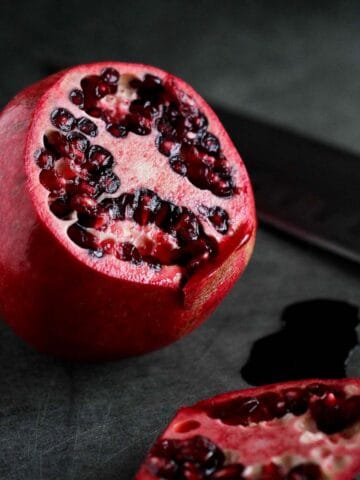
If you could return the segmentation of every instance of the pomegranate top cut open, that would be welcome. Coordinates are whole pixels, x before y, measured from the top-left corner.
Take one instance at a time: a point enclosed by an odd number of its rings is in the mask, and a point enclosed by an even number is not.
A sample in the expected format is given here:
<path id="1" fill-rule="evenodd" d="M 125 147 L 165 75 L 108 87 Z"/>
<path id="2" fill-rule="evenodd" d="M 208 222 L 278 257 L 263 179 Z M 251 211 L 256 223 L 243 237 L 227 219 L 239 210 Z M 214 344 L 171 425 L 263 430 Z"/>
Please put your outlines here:
<path id="1" fill-rule="evenodd" d="M 193 89 L 181 80 L 154 67 L 135 64 L 107 62 L 74 67 L 44 79 L 21 92 L 9 103 L 0 116 L 0 162 L 2 191 L 6 192 L 0 205 L 0 215 L 3 227 L 0 231 L 0 307 L 5 318 L 18 334 L 40 350 L 71 358 L 110 358 L 144 352 L 167 344 L 191 331 L 204 320 L 219 303 L 243 271 L 251 255 L 255 238 L 255 211 L 251 185 L 240 157 L 213 111 Z"/>
<path id="2" fill-rule="evenodd" d="M 152 448 L 135 480 L 326 480 L 334 479 L 351 480 L 360 472 L 360 380 L 311 380 L 273 385 L 224 394 L 201 402 L 192 407 L 182 408 Z"/>
<path id="3" fill-rule="evenodd" d="M 207 264 L 215 265 L 235 247 L 248 242 L 254 230 L 252 193 L 244 166 L 231 141 L 211 109 L 195 91 L 181 80 L 151 66 L 107 63 L 78 67 L 64 72 L 39 101 L 26 144 L 26 169 L 31 194 L 39 216 L 62 244 L 84 263 L 105 274 L 140 282 L 175 284 L 184 283 L 189 276 Z"/>

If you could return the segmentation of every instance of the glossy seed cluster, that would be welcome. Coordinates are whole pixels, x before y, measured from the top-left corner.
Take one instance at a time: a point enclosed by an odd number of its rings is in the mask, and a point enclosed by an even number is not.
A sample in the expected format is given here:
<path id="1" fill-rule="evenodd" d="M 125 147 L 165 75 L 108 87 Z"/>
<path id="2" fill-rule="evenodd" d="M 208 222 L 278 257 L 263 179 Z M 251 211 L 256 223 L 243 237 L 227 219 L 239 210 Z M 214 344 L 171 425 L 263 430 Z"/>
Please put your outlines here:
<path id="1" fill-rule="evenodd" d="M 220 419 L 226 425 L 241 425 L 245 426 L 263 421 L 268 421 L 282 417 L 288 413 L 298 416 L 309 411 L 319 430 L 327 434 L 337 433 L 351 426 L 360 420 L 360 396 L 358 395 L 346 398 L 342 390 L 320 384 L 315 384 L 302 388 L 290 388 L 275 392 L 266 392 L 255 397 L 241 397 L 221 403 L 210 405 L 207 409 L 208 415 L 212 418 Z"/>
<path id="2" fill-rule="evenodd" d="M 241 463 L 227 463 L 224 452 L 210 440 L 202 436 L 195 436 L 187 440 L 169 439 L 163 439 L 154 446 L 148 457 L 145 465 L 148 471 L 156 478 L 164 480 L 267 480 L 320 480 L 324 478 L 320 467 L 314 463 L 301 463 L 286 471 L 283 467 L 271 462 L 260 467 L 256 476 L 246 475 L 246 466 Z"/>
<path id="3" fill-rule="evenodd" d="M 98 126 L 87 116 L 77 117 L 66 108 L 58 107 L 50 113 L 50 121 L 53 128 L 45 132 L 42 147 L 35 152 L 35 160 L 40 170 L 39 181 L 49 192 L 49 208 L 56 217 L 71 222 L 67 229 L 68 237 L 80 247 L 88 250 L 98 258 L 108 255 L 139 265 L 145 262 L 158 271 L 163 265 L 180 265 L 189 274 L 217 254 L 217 241 L 206 234 L 199 220 L 199 216 L 211 224 L 216 231 L 224 235 L 228 232 L 230 222 L 228 214 L 223 208 L 200 205 L 197 214 L 160 197 L 155 192 L 143 187 L 136 191 L 119 193 L 120 179 L 113 171 L 116 161 L 112 153 L 100 145 L 92 143 L 98 134 Z M 131 89 L 137 93 L 126 109 L 115 101 L 109 102 L 109 97 L 117 98 L 120 76 L 114 68 L 106 68 L 98 75 L 85 76 L 81 81 L 79 89 L 72 90 L 69 95 L 72 103 L 89 116 L 105 121 L 107 131 L 115 138 L 126 137 L 129 132 L 139 135 L 148 135 L 154 127 L 157 131 L 156 146 L 169 160 L 169 166 L 201 188 L 207 188 L 220 197 L 234 194 L 233 184 L 227 162 L 222 153 L 218 139 L 207 130 L 207 120 L 190 99 L 177 93 L 173 87 L 165 84 L 157 77 L 148 74 L 141 80 L 132 76 L 130 82 Z M 173 248 L 160 248 L 154 253 L 128 241 L 120 241 L 111 231 L 115 221 L 132 221 L 142 227 L 152 225 L 175 239 L 177 247 Z M 209 172 L 216 172 L 218 176 L 216 181 L 207 180 Z"/>
<path id="4" fill-rule="evenodd" d="M 81 88 L 70 91 L 70 100 L 78 107 L 94 118 L 99 118 L 105 122 L 107 131 L 114 137 L 119 138 L 126 137 L 130 131 L 137 135 L 149 135 L 154 127 L 157 131 L 156 146 L 161 153 L 168 158 L 169 165 L 178 174 L 187 177 L 189 181 L 199 188 L 209 190 L 215 195 L 221 197 L 231 197 L 236 191 L 229 164 L 222 152 L 218 138 L 208 131 L 208 120 L 191 99 L 182 92 L 178 92 L 173 84 L 167 82 L 163 82 L 160 78 L 147 73 L 142 80 L 135 77 L 129 82 L 137 97 L 131 101 L 128 109 L 115 102 L 106 102 L 102 100 L 109 96 L 116 97 L 120 76 L 114 68 L 106 68 L 98 75 L 85 76 L 81 81 Z"/>

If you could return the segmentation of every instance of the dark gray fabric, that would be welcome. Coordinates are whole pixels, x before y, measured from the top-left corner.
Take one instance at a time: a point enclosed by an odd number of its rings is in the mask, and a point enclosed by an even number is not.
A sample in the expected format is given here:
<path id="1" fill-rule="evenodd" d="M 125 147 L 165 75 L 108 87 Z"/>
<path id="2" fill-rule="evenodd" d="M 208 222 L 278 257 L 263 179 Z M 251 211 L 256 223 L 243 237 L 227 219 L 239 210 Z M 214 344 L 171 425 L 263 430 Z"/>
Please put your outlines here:
<path id="1" fill-rule="evenodd" d="M 358 15 L 360 8 L 356 2 L 258 2 L 244 1 L 154 2 L 88 1 L 69 2 L 38 0 L 34 2 L 2 2 L 0 8 L 0 56 L 2 68 L 0 79 L 0 99 L 2 106 L 20 88 L 59 68 L 73 64 L 104 59 L 129 60 L 156 64 L 185 78 L 207 97 L 355 149 L 360 149 L 359 122 L 360 74 Z M 114 480 L 130 480 L 149 446 L 178 407 L 220 392 L 245 386 L 240 374 L 254 340 L 278 329 L 282 307 L 296 301 L 321 297 L 344 300 L 359 306 L 359 268 L 268 231 L 260 230 L 253 260 L 244 276 L 208 322 L 187 338 L 161 351 L 141 357 L 101 365 L 64 363 L 38 354 L 26 346 L 1 322 L 0 329 L 0 476 L 2 480 Z M 349 375 L 360 376 L 360 357 L 358 349 L 352 354 L 347 369 Z"/>

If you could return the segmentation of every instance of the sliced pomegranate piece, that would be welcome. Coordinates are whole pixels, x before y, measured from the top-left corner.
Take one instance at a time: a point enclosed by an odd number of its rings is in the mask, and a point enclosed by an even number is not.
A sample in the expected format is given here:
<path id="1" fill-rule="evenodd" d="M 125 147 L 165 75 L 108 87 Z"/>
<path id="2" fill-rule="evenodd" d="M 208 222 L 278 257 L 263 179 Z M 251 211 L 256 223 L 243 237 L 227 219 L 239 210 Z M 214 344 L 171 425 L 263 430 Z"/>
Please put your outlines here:
<path id="1" fill-rule="evenodd" d="M 72 358 L 107 358 L 140 353 L 163 346 L 190 332 L 206 318 L 228 291 L 246 266 L 254 244 L 255 218 L 252 190 L 243 164 L 231 141 L 211 109 L 195 91 L 181 80 L 156 68 L 137 64 L 108 63 L 79 66 L 59 73 L 24 90 L 6 107 L 0 118 L 1 165 L 4 190 L 7 194 L 0 204 L 0 214 L 4 224 L 0 234 L 0 305 L 9 324 L 25 339 L 42 351 Z"/>
<path id="2" fill-rule="evenodd" d="M 360 471 L 360 380 L 312 380 L 272 385 L 219 395 L 190 407 L 180 409 L 166 430 L 155 443 L 136 476 L 136 480 L 306 480 L 322 480 L 331 479 L 352 480 Z"/>

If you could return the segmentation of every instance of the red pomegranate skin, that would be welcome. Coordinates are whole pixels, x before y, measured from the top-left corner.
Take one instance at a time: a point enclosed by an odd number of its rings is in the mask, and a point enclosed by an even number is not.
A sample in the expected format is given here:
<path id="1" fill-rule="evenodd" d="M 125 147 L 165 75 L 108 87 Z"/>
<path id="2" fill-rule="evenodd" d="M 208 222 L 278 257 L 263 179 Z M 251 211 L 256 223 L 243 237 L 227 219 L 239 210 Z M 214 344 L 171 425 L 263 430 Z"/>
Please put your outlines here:
<path id="1" fill-rule="evenodd" d="M 142 65 L 107 62 L 80 66 L 60 72 L 37 83 L 20 92 L 6 107 L 0 116 L 1 180 L 3 196 L 0 206 L 2 225 L 0 232 L 0 306 L 4 319 L 20 337 L 41 352 L 71 359 L 90 360 L 103 360 L 144 353 L 167 345 L 190 332 L 204 321 L 226 295 L 245 268 L 252 252 L 255 238 L 255 209 L 251 186 L 238 153 L 210 107 L 183 81 L 153 67 Z M 50 116 L 52 110 L 67 101 L 70 89 L 67 85 L 72 77 L 78 79 L 109 67 L 141 77 L 146 72 L 171 81 L 194 98 L 206 115 L 210 124 L 216 126 L 220 140 L 232 162 L 241 172 L 243 181 L 241 207 L 235 207 L 234 218 L 241 216 L 241 221 L 229 238 L 219 241 L 218 252 L 215 258 L 192 273 L 185 282 L 167 278 L 166 267 L 157 277 L 145 266 L 124 265 L 120 267 L 109 257 L 105 266 L 71 241 L 61 223 L 49 210 L 46 198 L 47 192 L 39 182 L 37 167 L 34 162 L 35 140 L 52 126 L 43 120 Z M 73 113 L 80 117 L 83 113 L 73 108 Z M 112 145 L 123 140 L 111 138 Z M 127 138 L 136 138 L 131 132 Z M 186 201 L 186 195 L 178 201 Z M 96 123 L 101 121 L 90 117 Z M 132 148 L 131 139 L 128 148 Z"/>
<path id="2" fill-rule="evenodd" d="M 181 408 L 153 446 L 134 480 L 184 480 L 326 480 L 352 480 L 360 471 L 360 379 L 343 379 L 339 380 L 309 380 L 270 385 L 222 394 L 200 402 L 191 407 Z"/>

